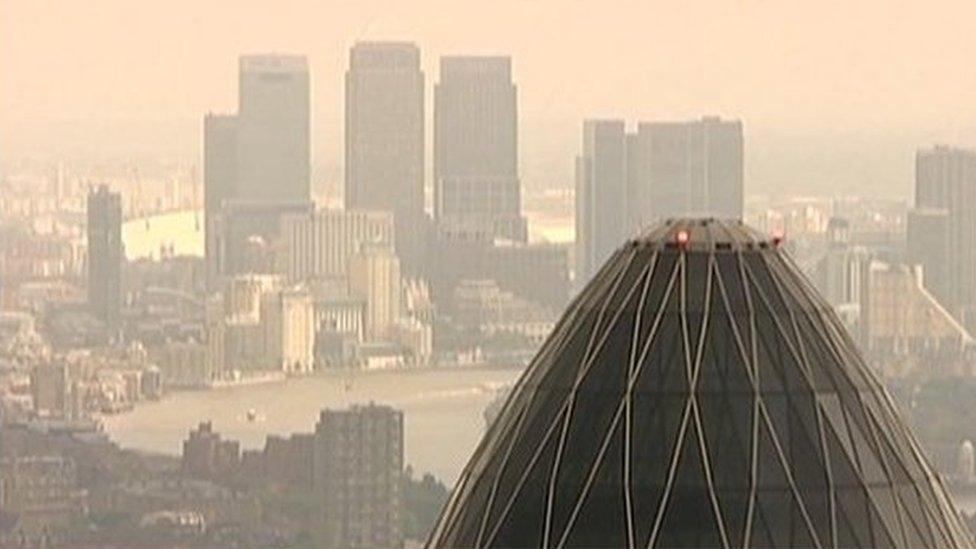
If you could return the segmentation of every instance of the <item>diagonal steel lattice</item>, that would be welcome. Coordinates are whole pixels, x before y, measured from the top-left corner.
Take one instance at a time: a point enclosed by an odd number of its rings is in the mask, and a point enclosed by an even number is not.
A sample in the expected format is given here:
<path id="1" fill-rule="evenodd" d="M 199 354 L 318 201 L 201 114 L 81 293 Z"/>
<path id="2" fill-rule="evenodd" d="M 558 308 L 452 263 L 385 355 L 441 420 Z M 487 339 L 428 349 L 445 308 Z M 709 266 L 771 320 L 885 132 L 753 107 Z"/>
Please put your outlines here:
<path id="1" fill-rule="evenodd" d="M 869 370 L 834 313 L 778 245 L 735 220 L 671 220 L 620 248 L 574 301 L 525 373 L 467 466 L 427 545 L 431 547 L 973 547 L 972 538 L 877 377 Z"/>

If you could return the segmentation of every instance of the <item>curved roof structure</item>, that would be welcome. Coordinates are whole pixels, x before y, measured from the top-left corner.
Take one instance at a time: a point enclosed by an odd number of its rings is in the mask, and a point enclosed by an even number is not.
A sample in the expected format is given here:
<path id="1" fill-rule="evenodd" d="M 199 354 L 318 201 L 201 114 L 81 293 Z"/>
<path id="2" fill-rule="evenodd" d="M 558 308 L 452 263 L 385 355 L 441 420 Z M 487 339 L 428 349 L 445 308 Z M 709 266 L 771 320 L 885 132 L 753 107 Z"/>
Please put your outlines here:
<path id="1" fill-rule="evenodd" d="M 877 378 L 867 367 L 833 312 L 780 248 L 778 239 L 769 239 L 737 222 L 708 219 L 669 221 L 619 249 L 572 304 L 522 378 L 466 468 L 430 540 L 431 547 L 972 547 L 972 538 Z"/>

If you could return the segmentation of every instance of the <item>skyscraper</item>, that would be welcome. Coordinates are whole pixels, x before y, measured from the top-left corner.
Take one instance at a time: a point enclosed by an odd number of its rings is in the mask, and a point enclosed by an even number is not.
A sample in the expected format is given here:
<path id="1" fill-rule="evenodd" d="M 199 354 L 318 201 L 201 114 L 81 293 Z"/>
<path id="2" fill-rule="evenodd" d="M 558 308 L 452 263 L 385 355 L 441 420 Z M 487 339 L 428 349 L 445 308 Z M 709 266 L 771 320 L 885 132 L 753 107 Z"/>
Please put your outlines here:
<path id="1" fill-rule="evenodd" d="M 732 219 L 741 219 L 743 212 L 743 135 L 741 121 L 724 121 L 717 117 L 705 117 L 700 120 L 687 122 L 653 122 L 639 124 L 636 137 L 637 149 L 632 154 L 641 156 L 644 160 L 634 160 L 643 168 L 632 176 L 631 187 L 644 190 L 636 199 L 641 203 L 640 209 L 648 214 L 642 221 L 645 225 L 671 217 L 690 215 L 709 215 Z"/>
<path id="2" fill-rule="evenodd" d="M 420 50 L 415 44 L 402 42 L 363 42 L 355 45 L 350 52 L 349 68 L 346 74 L 345 159 L 345 209 L 389 211 L 393 213 L 396 230 L 396 251 L 408 273 L 418 273 L 423 265 L 427 226 L 424 208 L 424 75 L 420 67 Z"/>
<path id="3" fill-rule="evenodd" d="M 582 282 L 588 281 L 595 271 L 630 233 L 627 215 L 629 209 L 628 198 L 627 139 L 624 122 L 620 120 L 585 120 L 583 127 L 582 154 L 577 158 L 576 171 L 576 278 Z"/>
<path id="4" fill-rule="evenodd" d="M 641 122 L 635 132 L 627 132 L 622 120 L 584 120 L 582 154 L 577 158 L 576 175 L 577 253 L 576 274 L 578 284 L 583 285 L 615 248 L 617 243 L 660 220 L 687 215 L 708 215 L 741 220 L 743 211 L 743 148 L 742 125 L 737 121 L 724 121 L 716 117 L 705 117 L 698 121 L 682 122 Z"/>
<path id="5" fill-rule="evenodd" d="M 434 173 L 435 187 L 435 216 L 439 224 L 471 231 L 486 231 L 494 236 L 521 241 L 526 239 L 526 222 L 522 216 L 518 162 L 517 92 L 511 76 L 511 59 L 507 57 L 454 56 L 441 58 L 439 83 L 435 87 Z"/>
<path id="6" fill-rule="evenodd" d="M 223 115 L 207 114 L 204 121 L 204 203 L 206 272 L 209 289 L 214 289 L 221 262 L 218 252 L 218 238 L 216 232 L 215 221 L 225 201 L 235 197 L 238 166 L 238 117 L 234 115 Z"/>
<path id="7" fill-rule="evenodd" d="M 87 205 L 88 277 L 87 285 L 88 305 L 92 314 L 103 322 L 109 330 L 119 328 L 121 305 L 121 272 L 123 260 L 123 246 L 121 236 L 122 213 L 120 195 L 109 190 L 107 186 L 102 185 L 88 194 Z"/>
<path id="8" fill-rule="evenodd" d="M 235 198 L 246 201 L 296 202 L 310 200 L 310 124 L 309 73 L 306 59 L 302 56 L 270 55 L 241 56 L 239 64 L 238 170 Z"/>
<path id="9" fill-rule="evenodd" d="M 947 303 L 943 304 L 971 331 L 976 325 L 976 247 L 972 246 L 976 234 L 976 151 L 940 146 L 920 151 L 916 154 L 916 208 L 929 208 L 944 209 L 947 214 L 946 233 L 942 235 L 951 251 L 946 258 L 945 289 Z"/>
<path id="10" fill-rule="evenodd" d="M 736 221 L 681 219 L 664 224 L 620 247 L 576 300 L 520 380 L 462 474 L 428 543 L 433 547 L 974 547 L 971 535 L 878 377 L 869 369 L 835 314 L 778 245 Z"/>
<path id="11" fill-rule="evenodd" d="M 280 218 L 287 213 L 310 209 L 310 122 L 309 75 L 306 58 L 299 56 L 272 55 L 242 56 L 239 61 L 239 111 L 237 115 L 207 115 L 204 124 L 205 219 L 208 287 L 216 288 L 222 277 L 252 270 L 256 264 L 267 265 L 267 260 L 254 261 L 248 248 L 256 244 L 270 248 L 272 241 L 277 238 Z"/>

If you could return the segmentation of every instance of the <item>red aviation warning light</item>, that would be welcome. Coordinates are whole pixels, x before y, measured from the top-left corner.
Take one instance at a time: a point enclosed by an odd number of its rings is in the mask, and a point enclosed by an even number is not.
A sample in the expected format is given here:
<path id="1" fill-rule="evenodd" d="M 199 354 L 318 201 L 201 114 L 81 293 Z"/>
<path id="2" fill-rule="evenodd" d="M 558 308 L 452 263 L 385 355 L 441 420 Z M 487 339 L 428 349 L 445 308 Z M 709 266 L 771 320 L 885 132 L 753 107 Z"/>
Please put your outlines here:
<path id="1" fill-rule="evenodd" d="M 675 242 L 679 248 L 685 248 L 689 242 L 690 236 L 687 230 L 679 230 L 675 236 Z"/>
<path id="2" fill-rule="evenodd" d="M 778 246 L 782 243 L 785 238 L 785 232 L 781 229 L 773 229 L 771 240 L 774 246 Z"/>

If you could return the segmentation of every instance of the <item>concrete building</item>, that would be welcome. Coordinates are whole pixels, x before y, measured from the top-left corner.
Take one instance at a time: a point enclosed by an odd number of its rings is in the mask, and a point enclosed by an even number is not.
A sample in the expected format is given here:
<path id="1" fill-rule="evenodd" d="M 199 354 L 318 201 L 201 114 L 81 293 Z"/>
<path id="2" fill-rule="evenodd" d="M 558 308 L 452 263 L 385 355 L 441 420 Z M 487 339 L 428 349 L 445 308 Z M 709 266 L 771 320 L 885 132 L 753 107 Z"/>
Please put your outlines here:
<path id="1" fill-rule="evenodd" d="M 261 311 L 261 300 L 263 295 L 281 289 L 283 285 L 281 277 L 277 275 L 257 274 L 245 274 L 232 277 L 226 283 L 226 295 L 223 312 L 226 317 L 237 319 L 250 319 L 256 322 L 260 319 Z"/>
<path id="2" fill-rule="evenodd" d="M 16 521 L 12 529 L 17 539 L 0 540 L 4 546 L 45 546 L 50 540 L 52 533 L 65 531 L 83 521 L 88 515 L 88 493 L 78 484 L 78 468 L 74 460 L 63 456 L 45 455 L 14 457 L 0 460 L 0 508 L 3 512 L 5 522 Z"/>
<path id="3" fill-rule="evenodd" d="M 249 201 L 233 199 L 224 201 L 223 206 L 212 222 L 213 234 L 211 248 L 214 256 L 207 260 L 213 262 L 219 280 L 211 281 L 211 287 L 219 287 L 221 282 L 228 277 L 245 273 L 276 273 L 279 263 L 279 240 L 281 236 L 282 219 L 291 215 L 309 215 L 313 209 L 311 201 Z"/>
<path id="4" fill-rule="evenodd" d="M 208 115 L 204 122 L 204 183 L 207 275 L 209 289 L 218 288 L 222 276 L 246 272 L 266 272 L 274 268 L 274 258 L 260 257 L 262 245 L 269 250 L 278 235 L 280 219 L 284 214 L 300 212 L 310 208 L 310 122 L 309 75 L 306 58 L 299 56 L 273 55 L 249 55 L 239 59 L 239 113 L 235 115 Z"/>
<path id="5" fill-rule="evenodd" d="M 907 213 L 906 258 L 909 263 L 922 266 L 923 285 L 945 306 L 951 307 L 952 301 L 949 285 L 949 275 L 948 271 L 950 251 L 948 235 L 949 231 L 949 217 L 948 210 L 941 208 L 915 208 Z"/>
<path id="6" fill-rule="evenodd" d="M 707 215 L 732 219 L 743 219 L 744 142 L 742 122 L 704 116 L 701 120 L 685 122 L 652 122 L 639 124 L 633 146 L 630 152 L 632 169 L 630 187 L 633 191 L 631 200 L 637 203 L 642 216 L 632 218 L 644 226 L 666 218 L 687 215 Z"/>
<path id="7" fill-rule="evenodd" d="M 288 373 L 302 374 L 312 372 L 314 357 L 313 353 L 316 329 L 312 295 L 306 287 L 298 286 L 265 295 L 262 304 L 261 322 L 264 333 L 265 346 L 264 353 L 267 357 L 269 366 L 280 369 Z"/>
<path id="8" fill-rule="evenodd" d="M 60 362 L 36 364 L 31 371 L 30 386 L 35 414 L 41 417 L 47 417 L 65 419 L 70 419 L 72 385 L 68 363 Z"/>
<path id="9" fill-rule="evenodd" d="M 321 503 L 321 529 L 319 533 L 319 546 L 351 548 L 386 548 L 401 547 L 403 543 L 401 508 L 401 486 L 403 471 L 403 413 L 390 407 L 371 404 L 367 406 L 354 406 L 347 410 L 323 410 L 315 430 L 314 482 L 316 497 Z"/>
<path id="10" fill-rule="evenodd" d="M 366 300 L 365 341 L 377 341 L 389 338 L 394 323 L 400 316 L 401 294 L 401 276 L 399 260 L 388 246 L 372 245 L 365 245 L 349 259 L 348 271 L 349 288 L 351 293 Z"/>
<path id="11" fill-rule="evenodd" d="M 216 289 L 221 261 L 218 254 L 217 239 L 217 228 L 213 225 L 225 201 L 235 198 L 238 166 L 238 117 L 234 115 L 207 114 L 204 119 L 204 157 L 203 161 L 204 173 L 204 212 L 206 275 L 209 290 Z"/>
<path id="12" fill-rule="evenodd" d="M 576 227 L 577 231 L 576 276 L 579 284 L 584 284 L 623 241 L 660 220 L 687 215 L 743 219 L 743 168 L 744 142 L 741 122 L 723 120 L 716 117 L 705 117 L 700 120 L 684 122 L 640 122 L 635 131 L 627 133 L 623 120 L 584 120 L 582 151 L 576 162 Z"/>
<path id="13" fill-rule="evenodd" d="M 865 274 L 871 259 L 871 252 L 863 247 L 852 245 L 850 241 L 850 224 L 847 220 L 835 217 L 828 220 L 826 249 L 814 266 L 813 279 L 828 302 L 836 308 L 860 304 Z"/>
<path id="14" fill-rule="evenodd" d="M 247 55 L 239 59 L 239 100 L 236 198 L 247 201 L 299 202 L 310 200 L 310 83 L 307 61 L 304 56 L 282 55 Z"/>
<path id="15" fill-rule="evenodd" d="M 930 208 L 946 210 L 946 231 L 930 235 L 929 238 L 943 238 L 946 244 L 948 252 L 945 258 L 945 279 L 943 292 L 948 310 L 971 329 L 976 323 L 976 249 L 973 245 L 973 239 L 976 234 L 976 151 L 939 146 L 930 149 L 917 151 L 916 160 L 915 208 Z M 927 262 L 937 261 L 936 257 Z M 919 238 L 917 231 L 914 237 Z M 921 221 L 916 217 L 915 222 Z"/>
<path id="16" fill-rule="evenodd" d="M 869 267 L 860 307 L 861 313 L 860 328 L 861 346 L 869 362 L 878 369 L 883 376 L 896 377 L 909 375 L 926 376 L 946 376 L 970 373 L 973 340 L 969 333 L 923 285 L 922 269 L 914 266 L 873 261 Z"/>
<path id="17" fill-rule="evenodd" d="M 312 278 L 324 278 L 345 277 L 348 273 L 348 259 L 364 244 L 377 244 L 395 247 L 395 236 L 394 213 L 379 211 L 354 211 L 331 209 L 323 209 L 310 213 L 284 216 L 282 220 L 281 239 L 282 250 L 279 259 L 278 271 L 282 273 L 288 282 L 297 282 Z"/>
<path id="18" fill-rule="evenodd" d="M 238 441 L 230 440 L 223 440 L 220 435 L 213 430 L 210 422 L 201 422 L 196 430 L 190 432 L 188 437 L 183 444 L 181 467 L 182 474 L 187 477 L 209 480 L 222 480 L 230 479 L 237 471 L 240 465 L 240 445 Z"/>
<path id="19" fill-rule="evenodd" d="M 501 288 L 542 307 L 558 311 L 564 307 L 569 297 L 569 261 L 566 246 L 546 243 L 523 243 L 507 241 L 494 242 L 447 239 L 438 239 L 438 255 L 431 260 L 434 267 L 430 280 L 434 297 L 439 307 L 448 310 L 453 308 L 452 295 L 459 282 L 464 279 L 494 279 Z"/>
<path id="20" fill-rule="evenodd" d="M 120 321 L 122 295 L 121 272 L 124 259 L 121 235 L 122 212 L 120 195 L 111 191 L 104 185 L 89 193 L 87 203 L 88 279 L 88 305 L 92 314 L 104 323 L 109 330 L 118 329 Z"/>
<path id="21" fill-rule="evenodd" d="M 577 281 L 588 281 L 595 272 L 631 233 L 632 228 L 628 223 L 628 200 L 627 139 L 624 122 L 620 120 L 585 120 L 583 126 L 582 154 L 576 159 L 576 249 L 575 256 Z"/>
<path id="22" fill-rule="evenodd" d="M 435 88 L 434 112 L 434 154 L 435 218 L 438 224 L 483 227 L 495 236 L 523 242 L 527 237 L 526 220 L 522 217 L 518 157 L 517 91 L 512 79 L 510 57 L 451 56 L 442 58 L 440 64 L 440 79 Z"/>
<path id="23" fill-rule="evenodd" d="M 425 238 L 428 225 L 424 208 L 424 163 L 425 159 L 424 104 L 424 75 L 420 67 L 420 50 L 415 44 L 403 42 L 360 42 L 350 50 L 349 68 L 346 73 L 345 160 L 345 206 L 347 210 L 370 210 L 391 212 L 394 218 L 396 239 L 395 249 L 407 273 L 420 274 L 425 256 Z"/>

